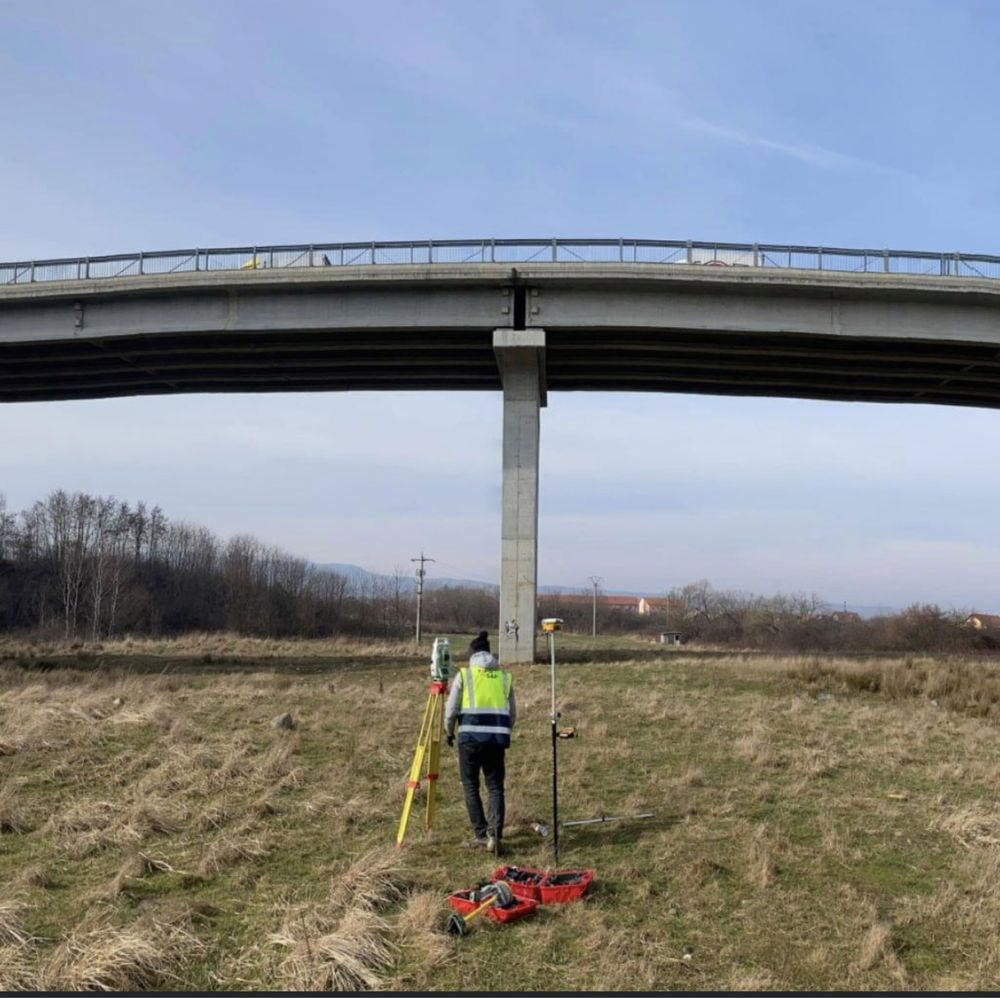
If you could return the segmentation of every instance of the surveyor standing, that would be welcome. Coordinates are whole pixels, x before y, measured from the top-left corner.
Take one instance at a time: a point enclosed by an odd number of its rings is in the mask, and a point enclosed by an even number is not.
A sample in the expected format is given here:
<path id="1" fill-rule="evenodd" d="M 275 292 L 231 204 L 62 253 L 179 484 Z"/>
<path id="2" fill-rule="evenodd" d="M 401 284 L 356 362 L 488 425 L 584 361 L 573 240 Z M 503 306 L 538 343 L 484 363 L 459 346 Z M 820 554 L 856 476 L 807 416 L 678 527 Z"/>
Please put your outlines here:
<path id="1" fill-rule="evenodd" d="M 458 726 L 458 750 L 460 773 L 468 813 L 475 837 L 471 845 L 484 846 L 499 856 L 505 815 L 504 785 L 505 771 L 505 753 L 510 744 L 510 735 L 517 713 L 511 673 L 502 669 L 491 652 L 487 631 L 481 631 L 470 644 L 469 666 L 456 672 L 445 709 L 445 726 L 448 746 L 454 746 L 456 722 Z M 484 814 L 480 793 L 480 770 L 484 776 L 488 795 L 488 816 Z"/>

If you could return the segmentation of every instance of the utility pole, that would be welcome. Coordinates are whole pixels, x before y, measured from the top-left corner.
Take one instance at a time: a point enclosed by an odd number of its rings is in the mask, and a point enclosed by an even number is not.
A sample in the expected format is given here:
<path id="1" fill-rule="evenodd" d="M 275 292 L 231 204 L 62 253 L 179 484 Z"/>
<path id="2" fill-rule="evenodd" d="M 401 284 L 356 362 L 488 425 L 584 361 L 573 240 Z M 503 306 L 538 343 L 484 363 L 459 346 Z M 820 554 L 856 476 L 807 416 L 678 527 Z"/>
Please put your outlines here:
<path id="1" fill-rule="evenodd" d="M 420 558 L 410 558 L 411 562 L 419 562 L 419 567 L 416 571 L 417 585 L 417 602 L 416 623 L 415 642 L 418 647 L 421 640 L 421 627 L 422 603 L 424 580 L 426 573 L 424 566 L 425 562 L 433 563 L 435 560 L 427 557 L 421 552 Z"/>
<path id="2" fill-rule="evenodd" d="M 597 613 L 596 615 L 597 605 L 597 593 L 598 587 L 603 578 L 596 576 L 591 576 L 589 579 L 593 587 L 592 616 L 592 635 L 595 636 L 597 632 L 596 627 Z"/>

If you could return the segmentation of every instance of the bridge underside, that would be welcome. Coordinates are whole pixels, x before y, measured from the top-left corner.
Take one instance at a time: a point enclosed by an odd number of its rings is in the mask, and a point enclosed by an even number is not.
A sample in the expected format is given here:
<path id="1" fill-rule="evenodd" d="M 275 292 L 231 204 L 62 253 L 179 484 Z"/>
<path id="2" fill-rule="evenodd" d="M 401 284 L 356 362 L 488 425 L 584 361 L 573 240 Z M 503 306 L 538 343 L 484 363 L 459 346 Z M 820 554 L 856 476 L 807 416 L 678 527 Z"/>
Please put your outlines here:
<path id="1" fill-rule="evenodd" d="M 784 397 L 886 403 L 919 403 L 1000 408 L 1000 284 L 995 281 L 867 275 L 773 273 L 619 264 L 492 266 L 379 267 L 146 276 L 0 288 L 0 403 L 180 393 L 423 390 L 503 392 L 504 423 L 500 654 L 505 663 L 529 661 L 534 657 L 540 411 L 551 391 L 624 391 Z"/>
<path id="2" fill-rule="evenodd" d="M 275 333 L 195 333 L 0 344 L 0 401 L 14 402 L 199 392 L 352 391 L 373 390 L 501 390 L 491 331 L 420 330 L 418 334 L 379 330 L 320 332 L 312 330 Z M 899 402 L 1000 407 L 1000 350 L 993 344 L 931 342 L 805 334 L 662 329 L 547 329 L 545 377 L 549 391 L 625 391 L 795 397 L 844 401 Z"/>

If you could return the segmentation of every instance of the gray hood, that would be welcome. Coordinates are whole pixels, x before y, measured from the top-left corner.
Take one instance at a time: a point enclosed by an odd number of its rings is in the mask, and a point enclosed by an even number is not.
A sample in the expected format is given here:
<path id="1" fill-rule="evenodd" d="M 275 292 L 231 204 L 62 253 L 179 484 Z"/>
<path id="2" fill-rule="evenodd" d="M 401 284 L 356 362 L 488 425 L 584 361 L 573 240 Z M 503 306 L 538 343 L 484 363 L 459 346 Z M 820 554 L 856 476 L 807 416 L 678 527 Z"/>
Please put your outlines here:
<path id="1" fill-rule="evenodd" d="M 469 658 L 469 666 L 485 669 L 495 669 L 499 668 L 499 664 L 496 658 L 490 652 L 483 651 L 475 653 Z"/>

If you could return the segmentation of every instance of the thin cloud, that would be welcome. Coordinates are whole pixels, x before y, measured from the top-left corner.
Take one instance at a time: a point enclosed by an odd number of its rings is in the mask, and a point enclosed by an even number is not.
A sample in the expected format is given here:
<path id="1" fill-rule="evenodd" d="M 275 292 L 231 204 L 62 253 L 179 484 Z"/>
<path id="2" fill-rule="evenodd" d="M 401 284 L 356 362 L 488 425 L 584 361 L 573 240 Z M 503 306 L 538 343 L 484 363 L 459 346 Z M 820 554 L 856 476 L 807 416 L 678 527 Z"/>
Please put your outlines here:
<path id="1" fill-rule="evenodd" d="M 694 113 L 687 113 L 680 108 L 680 99 L 674 91 L 651 80 L 633 77 L 621 81 L 623 95 L 622 106 L 629 107 L 633 116 L 647 120 L 658 119 L 664 127 L 679 128 L 733 145 L 764 150 L 813 167 L 838 172 L 864 172 L 897 177 L 909 176 L 894 166 L 836 151 L 817 144 L 781 141 L 716 122 Z"/>
<path id="2" fill-rule="evenodd" d="M 904 172 L 895 167 L 843 153 L 813 144 L 798 144 L 778 141 L 714 123 L 698 116 L 689 116 L 677 119 L 676 124 L 689 130 L 739 145 L 764 149 L 809 165 L 831 170 L 847 170 L 871 172 L 894 176 L 903 176 Z"/>

